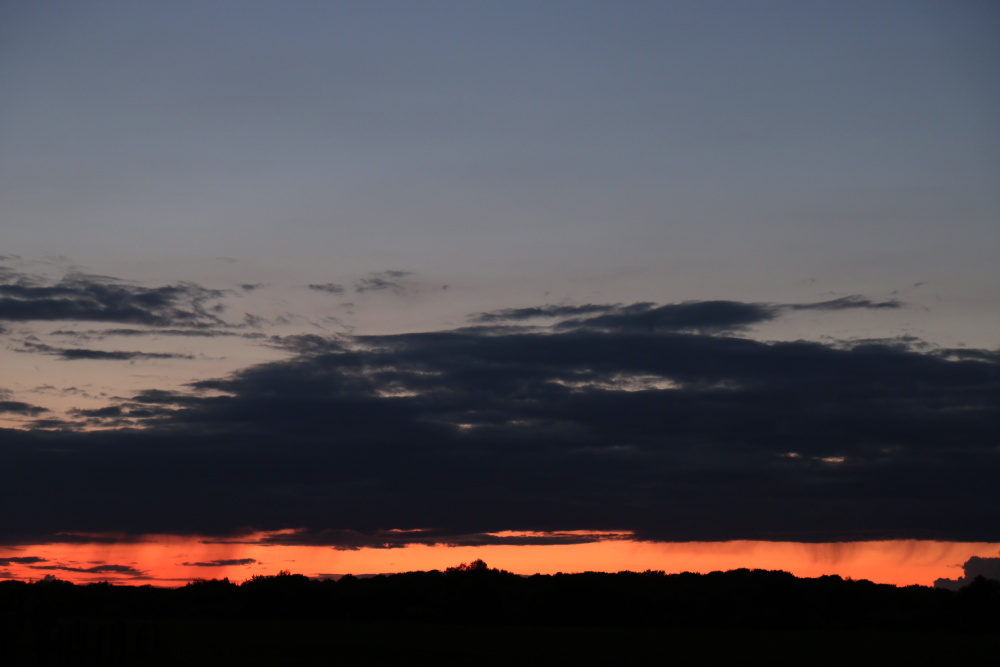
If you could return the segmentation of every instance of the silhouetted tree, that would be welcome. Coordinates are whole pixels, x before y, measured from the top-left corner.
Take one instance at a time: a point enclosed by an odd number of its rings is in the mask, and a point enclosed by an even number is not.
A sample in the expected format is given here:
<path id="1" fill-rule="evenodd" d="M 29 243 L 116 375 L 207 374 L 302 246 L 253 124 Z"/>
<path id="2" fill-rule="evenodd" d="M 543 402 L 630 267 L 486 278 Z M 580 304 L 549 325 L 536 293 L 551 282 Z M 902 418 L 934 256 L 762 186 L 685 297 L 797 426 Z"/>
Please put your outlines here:
<path id="1" fill-rule="evenodd" d="M 447 572 L 483 572 L 490 571 L 490 569 L 486 562 L 481 559 L 477 559 L 469 563 L 462 563 L 455 567 L 451 567 L 447 569 Z"/>

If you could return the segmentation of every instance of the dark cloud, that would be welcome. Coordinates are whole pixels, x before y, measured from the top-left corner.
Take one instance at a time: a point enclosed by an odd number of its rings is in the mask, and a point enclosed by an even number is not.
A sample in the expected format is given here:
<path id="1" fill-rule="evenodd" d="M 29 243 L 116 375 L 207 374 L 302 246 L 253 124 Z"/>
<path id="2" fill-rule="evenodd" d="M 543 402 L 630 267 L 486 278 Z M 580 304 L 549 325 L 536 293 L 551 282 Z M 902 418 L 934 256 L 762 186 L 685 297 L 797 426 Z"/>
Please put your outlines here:
<path id="1" fill-rule="evenodd" d="M 49 411 L 48 409 L 38 406 L 32 405 L 28 403 L 18 401 L 0 400 L 0 413 L 6 413 L 23 415 L 28 416 L 35 416 Z"/>
<path id="2" fill-rule="evenodd" d="M 49 411 L 48 409 L 42 407 L 19 401 L 11 400 L 12 394 L 11 390 L 0 389 L 0 414 L 6 413 L 11 414 L 15 414 L 33 417 Z"/>
<path id="3" fill-rule="evenodd" d="M 284 530 L 272 542 L 325 544 L 336 547 L 527 542 L 605 539 L 568 531 L 616 531 L 651 540 L 767 539 L 815 541 L 899 538 L 997 542 L 1000 513 L 996 484 L 1000 463 L 995 436 L 1000 430 L 1000 354 L 982 350 L 963 355 L 908 343 L 761 342 L 728 334 L 729 329 L 778 316 L 785 307 L 724 301 L 660 306 L 638 303 L 528 331 L 501 327 L 380 336 L 296 337 L 281 340 L 292 358 L 252 366 L 228 377 L 191 384 L 190 392 L 149 391 L 116 402 L 122 413 L 80 415 L 96 419 L 129 418 L 129 426 L 72 432 L 0 430 L 0 502 L 23 509 L 4 518 L 2 540 L 44 539 L 57 533 L 138 535 L 153 533 L 201 534 L 234 540 L 255 530 Z"/>
<path id="4" fill-rule="evenodd" d="M 115 535 L 106 535 L 60 532 L 43 535 L 35 544 L 106 544 L 110 545 L 128 542 L 141 542 L 143 536 Z M 2 540 L 0 540 L 0 544 L 14 544 L 15 540 L 6 539 L 9 535 Z"/>
<path id="5" fill-rule="evenodd" d="M 938 355 L 944 358 L 956 360 L 966 360 L 979 361 L 993 363 L 1000 363 L 1000 350 L 996 351 L 967 349 L 958 348 L 956 349 L 944 349 L 939 351 Z"/>
<path id="6" fill-rule="evenodd" d="M 409 271 L 388 270 L 380 272 L 374 272 L 354 282 L 353 286 L 356 292 L 360 293 L 376 291 L 383 291 L 388 290 L 398 294 L 402 294 L 406 291 L 407 287 L 403 279 L 414 274 Z"/>
<path id="7" fill-rule="evenodd" d="M 835 310 L 858 309 L 899 309 L 904 305 L 896 300 L 892 300 L 877 302 L 858 295 L 852 295 L 827 301 L 805 304 L 793 304 L 785 307 L 791 310 Z"/>
<path id="8" fill-rule="evenodd" d="M 981 557 L 973 556 L 963 564 L 964 576 L 954 579 L 943 578 L 935 580 L 934 587 L 957 590 L 973 582 L 976 577 L 981 576 L 985 578 L 1000 581 L 1000 557 Z"/>
<path id="9" fill-rule="evenodd" d="M 828 310 L 901 308 L 901 303 L 895 300 L 876 302 L 861 296 L 854 295 L 822 302 L 790 305 L 745 303 L 728 301 L 702 301 L 658 306 L 654 303 L 567 305 L 551 305 L 523 308 L 505 309 L 473 314 L 470 321 L 487 324 L 543 318 L 560 318 L 565 320 L 560 326 L 565 329 L 582 327 L 607 330 L 666 331 L 728 331 L 774 319 L 784 310 Z M 598 316 L 578 318 L 591 315 Z"/>
<path id="10" fill-rule="evenodd" d="M 198 399 L 189 395 L 158 390 L 150 390 L 132 397 L 128 400 L 121 400 L 116 404 L 94 409 L 70 409 L 67 414 L 75 420 L 71 425 L 87 424 L 104 428 L 112 426 L 130 427 L 142 425 L 147 427 L 156 422 L 166 422 L 185 404 L 190 404 Z M 34 421 L 37 426 L 41 420 Z"/>
<path id="11" fill-rule="evenodd" d="M 590 543 L 612 539 L 622 539 L 628 535 L 600 533 L 573 533 L 561 532 L 514 534 L 476 533 L 456 535 L 444 530 L 403 530 L 399 529 L 382 530 L 366 533 L 354 530 L 338 529 L 322 529 L 318 530 L 299 530 L 274 534 L 245 543 L 269 545 L 328 546 L 340 550 L 355 550 L 363 548 L 391 549 L 416 544 L 428 546 L 476 546 L 499 545 L 519 546 L 532 545 L 561 545 Z"/>
<path id="12" fill-rule="evenodd" d="M 193 359 L 194 355 L 178 353 L 157 353 L 134 351 L 108 351 L 78 348 L 61 348 L 31 341 L 23 341 L 17 351 L 57 356 L 64 360 L 114 360 L 121 361 L 163 359 Z"/>
<path id="13" fill-rule="evenodd" d="M 51 283 L 27 274 L 7 272 L 0 287 L 0 321 L 50 321 L 61 320 L 111 322 L 157 326 L 205 326 L 222 324 L 218 314 L 224 309 L 219 300 L 226 293 L 187 282 L 152 288 L 143 287 L 108 277 L 83 274 L 69 274 L 56 283 Z"/>
<path id="14" fill-rule="evenodd" d="M 157 409 L 151 409 L 136 403 L 118 404 L 95 409 L 70 409 L 67 414 L 74 419 L 74 424 L 85 424 L 102 428 L 116 427 L 133 427 L 141 424 L 148 425 L 157 420 L 161 421 L 172 414 L 174 410 L 161 408 Z"/>
<path id="15" fill-rule="evenodd" d="M 44 562 L 48 559 L 30 556 L 28 557 L 4 557 L 0 558 L 0 566 L 6 567 L 14 564 L 27 565 Z"/>
<path id="16" fill-rule="evenodd" d="M 184 566 L 211 567 L 237 566 L 253 564 L 257 562 L 254 558 L 244 558 L 242 559 L 230 559 L 216 560 L 205 562 L 185 562 L 181 564 Z"/>
<path id="17" fill-rule="evenodd" d="M 109 564 L 102 564 L 87 568 L 59 565 L 28 565 L 30 569 L 53 571 L 63 571 L 92 574 L 123 574 L 141 576 L 144 572 L 130 566 Z"/>
<path id="18" fill-rule="evenodd" d="M 657 306 L 651 303 L 638 303 L 625 306 L 617 306 L 602 314 L 591 317 L 563 321 L 557 325 L 557 329 L 587 329 L 609 332 L 665 332 L 672 331 L 717 332 L 738 330 L 751 325 L 771 320 L 778 316 L 780 310 L 773 305 L 723 301 L 703 301 Z"/>
<path id="19" fill-rule="evenodd" d="M 542 318 L 562 318 L 606 312 L 619 308 L 621 304 L 609 305 L 600 305 L 588 304 L 577 306 L 568 306 L 546 305 L 534 307 L 504 309 L 473 314 L 468 318 L 473 322 L 489 324 L 503 322 Z"/>
<path id="20" fill-rule="evenodd" d="M 816 310 L 877 309 L 898 308 L 902 305 L 896 301 L 875 302 L 862 296 L 849 296 L 817 303 L 791 305 L 726 301 L 700 301 L 658 306 L 652 303 L 638 303 L 627 305 L 590 305 L 571 307 L 546 306 L 537 308 L 516 309 L 479 314 L 477 321 L 488 323 L 508 319 L 525 319 L 535 317 L 571 317 L 596 313 L 601 313 L 590 317 L 566 319 L 558 325 L 559 329 L 590 329 L 609 332 L 693 332 L 714 333 L 739 331 L 753 325 L 774 320 L 787 310 Z"/>
<path id="21" fill-rule="evenodd" d="M 48 430 L 71 431 L 78 430 L 82 424 L 75 421 L 57 418 L 43 418 L 32 420 L 30 425 L 32 429 L 41 430 Z"/>
<path id="22" fill-rule="evenodd" d="M 72 414 L 85 417 L 108 418 L 116 418 L 121 416 L 126 413 L 122 406 L 118 405 L 94 409 L 86 410 L 76 409 L 71 411 Z"/>
<path id="23" fill-rule="evenodd" d="M 309 289 L 337 295 L 345 293 L 345 288 L 341 285 L 333 283 L 327 283 L 323 284 L 308 284 Z"/>
<path id="24" fill-rule="evenodd" d="M 141 405 L 176 405 L 195 404 L 200 400 L 197 398 L 185 393 L 154 389 L 149 389 L 135 395 L 130 399 L 133 403 Z"/>
<path id="25" fill-rule="evenodd" d="M 157 336 L 203 338 L 224 337 L 235 337 L 251 339 L 260 339 L 266 336 L 260 333 L 234 331 L 225 329 L 198 328 L 194 329 L 132 328 L 111 328 L 107 329 L 78 331 L 62 329 L 49 332 L 53 336 L 62 336 L 85 340 L 100 339 L 117 336 L 124 337 L 142 337 Z"/>

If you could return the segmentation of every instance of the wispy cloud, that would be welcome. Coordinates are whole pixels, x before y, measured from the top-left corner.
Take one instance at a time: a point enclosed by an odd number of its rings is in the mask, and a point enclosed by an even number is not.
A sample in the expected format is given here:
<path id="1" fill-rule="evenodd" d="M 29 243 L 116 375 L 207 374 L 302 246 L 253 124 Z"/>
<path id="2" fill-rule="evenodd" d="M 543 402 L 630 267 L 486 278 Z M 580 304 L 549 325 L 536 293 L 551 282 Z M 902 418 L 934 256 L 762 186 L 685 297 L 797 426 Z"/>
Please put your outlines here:
<path id="1" fill-rule="evenodd" d="M 587 304 L 578 306 L 566 305 L 549 305 L 521 308 L 510 308 L 478 313 L 468 316 L 472 322 L 491 324 L 495 323 L 545 318 L 563 318 L 582 315 L 588 315 L 610 311 L 620 308 L 620 304 L 604 305 Z"/>
<path id="2" fill-rule="evenodd" d="M 224 308 L 220 300 L 225 292 L 202 287 L 194 283 L 184 282 L 160 287 L 148 288 L 104 276 L 75 273 L 67 275 L 55 283 L 32 275 L 8 270 L 0 287 L 0 320 L 25 322 L 62 320 L 123 323 L 156 326 L 208 326 L 222 323 L 219 315 Z"/>
<path id="3" fill-rule="evenodd" d="M 390 291 L 397 294 L 402 294 L 406 292 L 408 288 L 405 279 L 414 274 L 409 271 L 388 270 L 384 271 L 371 273 L 366 276 L 355 281 L 353 285 L 354 289 L 357 293 L 361 293 L 379 291 Z"/>
<path id="4" fill-rule="evenodd" d="M 903 303 L 894 299 L 883 301 L 875 301 L 859 295 L 852 295 L 826 301 L 811 303 L 787 305 L 783 307 L 792 310 L 835 310 L 858 309 L 898 309 L 903 307 Z"/>
<path id="5" fill-rule="evenodd" d="M 183 566 L 204 567 L 220 567 L 246 565 L 254 564 L 258 561 L 252 558 L 243 558 L 241 559 L 223 559 L 204 562 L 186 562 L 182 563 Z"/>
<path id="6" fill-rule="evenodd" d="M 63 329 L 51 331 L 49 335 L 68 337 L 83 340 L 102 339 L 110 337 L 147 337 L 154 336 L 200 338 L 231 337 L 254 339 L 264 338 L 265 334 L 255 332 L 235 331 L 228 329 L 200 328 L 191 329 L 163 328 L 110 328 L 106 329 L 73 330 Z"/>
<path id="7" fill-rule="evenodd" d="M 109 351 L 79 348 L 60 348 L 32 341 L 22 341 L 20 349 L 15 347 L 16 351 L 56 356 L 64 360 L 101 360 L 124 361 L 161 359 L 193 359 L 194 355 L 179 353 L 169 353 L 130 351 Z"/>
<path id="8" fill-rule="evenodd" d="M 325 292 L 331 294 L 338 295 L 342 294 L 346 291 L 343 285 L 332 283 L 324 283 L 322 284 L 309 284 L 308 286 L 310 290 Z"/>
<path id="9" fill-rule="evenodd" d="M 89 567 L 80 567 L 61 565 L 28 565 L 29 568 L 38 570 L 49 571 L 63 571 L 90 574 L 120 574 L 140 576 L 146 573 L 131 566 L 124 565 L 102 564 Z"/>
<path id="10" fill-rule="evenodd" d="M 0 558 L 0 566 L 6 567 L 13 564 L 22 565 L 30 565 L 38 563 L 45 562 L 47 559 L 39 557 L 30 556 L 28 557 L 4 557 Z"/>
<path id="11" fill-rule="evenodd" d="M 585 329 L 602 331 L 639 332 L 696 331 L 703 332 L 733 331 L 754 324 L 774 319 L 779 311 L 772 305 L 723 301 L 702 301 L 658 306 L 651 303 L 639 303 L 615 307 L 600 315 L 561 321 L 557 326 L 558 330 Z"/>

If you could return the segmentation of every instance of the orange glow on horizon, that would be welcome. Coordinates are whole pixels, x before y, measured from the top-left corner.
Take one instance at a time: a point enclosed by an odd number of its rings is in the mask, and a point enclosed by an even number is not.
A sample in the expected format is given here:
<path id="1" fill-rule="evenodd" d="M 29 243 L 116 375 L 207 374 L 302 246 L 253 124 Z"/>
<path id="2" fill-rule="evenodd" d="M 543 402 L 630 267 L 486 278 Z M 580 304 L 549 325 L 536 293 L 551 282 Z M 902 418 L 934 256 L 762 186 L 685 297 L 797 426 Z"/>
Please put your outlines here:
<path id="1" fill-rule="evenodd" d="M 932 585 L 936 578 L 957 578 L 963 575 L 962 564 L 972 556 L 994 557 L 1000 554 L 1000 544 L 917 541 L 885 541 L 830 543 L 763 542 L 753 541 L 669 543 L 640 542 L 628 539 L 609 539 L 585 544 L 549 545 L 434 546 L 414 545 L 390 549 L 337 550 L 330 547 L 271 545 L 251 543 L 225 543 L 188 537 L 156 535 L 139 542 L 31 545 L 0 549 L 0 578 L 36 580 L 48 575 L 78 583 L 105 581 L 127 584 L 181 585 L 196 578 L 228 578 L 237 583 L 259 574 L 274 574 L 283 569 L 313 577 L 327 577 L 351 573 L 357 575 L 441 569 L 482 558 L 490 566 L 521 574 L 594 571 L 661 570 L 671 573 L 687 571 L 703 573 L 741 568 L 783 570 L 804 578 L 831 574 L 898 585 Z"/>

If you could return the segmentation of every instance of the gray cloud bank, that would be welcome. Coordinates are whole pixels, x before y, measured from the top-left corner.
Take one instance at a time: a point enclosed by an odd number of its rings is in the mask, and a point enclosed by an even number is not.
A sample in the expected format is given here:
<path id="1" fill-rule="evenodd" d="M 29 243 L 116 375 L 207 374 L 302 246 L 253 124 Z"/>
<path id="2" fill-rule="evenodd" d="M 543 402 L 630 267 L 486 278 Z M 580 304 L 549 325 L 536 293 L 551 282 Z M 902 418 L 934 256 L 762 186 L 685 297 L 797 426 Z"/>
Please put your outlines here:
<path id="1" fill-rule="evenodd" d="M 929 350 L 901 340 L 875 343 L 761 342 L 732 335 L 735 329 L 782 316 L 791 306 L 724 301 L 525 309 L 477 319 L 485 325 L 457 330 L 378 336 L 288 338 L 292 358 L 249 367 L 228 377 L 194 384 L 188 393 L 149 390 L 104 409 L 77 413 L 103 431 L 0 430 L 0 489 L 5 505 L 24 508 L 4 520 L 1 541 L 62 540 L 73 534 L 197 534 L 235 541 L 255 530 L 295 529 L 264 541 L 352 548 L 429 544 L 543 543 L 600 540 L 568 531 L 620 531 L 642 539 L 673 541 L 750 539 L 820 541 L 879 539 L 1000 540 L 998 491 L 1000 412 L 1000 353 L 987 350 Z M 536 311 L 557 321 L 543 328 L 501 325 L 533 317 Z M 858 298 L 848 305 L 805 304 L 817 308 L 895 308 Z"/>
<path id="2" fill-rule="evenodd" d="M 942 578 L 935 580 L 934 587 L 957 590 L 971 583 L 979 576 L 989 579 L 1000 581 L 1000 558 L 994 557 L 981 557 L 973 556 L 963 564 L 964 576 L 954 579 Z"/>

